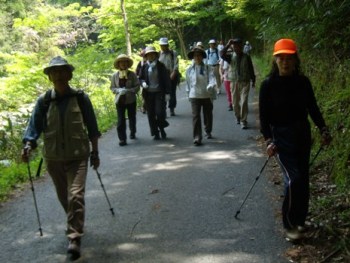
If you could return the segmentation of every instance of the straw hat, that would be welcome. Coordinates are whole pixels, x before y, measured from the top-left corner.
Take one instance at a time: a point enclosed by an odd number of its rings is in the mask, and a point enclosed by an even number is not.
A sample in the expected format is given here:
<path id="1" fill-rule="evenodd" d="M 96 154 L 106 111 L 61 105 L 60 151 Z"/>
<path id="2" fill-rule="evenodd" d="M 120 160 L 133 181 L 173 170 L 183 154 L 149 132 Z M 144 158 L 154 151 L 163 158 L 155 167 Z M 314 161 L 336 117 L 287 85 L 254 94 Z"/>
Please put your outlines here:
<path id="1" fill-rule="evenodd" d="M 124 54 L 119 55 L 115 60 L 114 63 L 114 67 L 117 69 L 119 69 L 119 62 L 122 61 L 127 61 L 128 63 L 127 69 L 128 68 L 130 68 L 133 64 L 133 60 L 128 56 Z"/>

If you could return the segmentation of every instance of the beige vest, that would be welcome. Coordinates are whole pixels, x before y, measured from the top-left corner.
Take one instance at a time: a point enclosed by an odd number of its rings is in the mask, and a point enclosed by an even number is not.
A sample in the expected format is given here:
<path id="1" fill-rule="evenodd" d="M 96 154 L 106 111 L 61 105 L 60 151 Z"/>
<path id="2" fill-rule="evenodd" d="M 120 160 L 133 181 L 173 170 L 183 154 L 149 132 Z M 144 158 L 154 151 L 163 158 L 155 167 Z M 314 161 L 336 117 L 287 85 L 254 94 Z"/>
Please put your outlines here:
<path id="1" fill-rule="evenodd" d="M 47 114 L 47 125 L 43 135 L 44 144 L 43 151 L 43 156 L 49 160 L 58 160 L 62 161 L 71 160 L 76 160 L 88 158 L 90 152 L 89 141 L 85 125 L 84 124 L 83 117 L 76 96 L 72 96 L 69 101 L 62 120 L 55 101 L 51 102 Z"/>

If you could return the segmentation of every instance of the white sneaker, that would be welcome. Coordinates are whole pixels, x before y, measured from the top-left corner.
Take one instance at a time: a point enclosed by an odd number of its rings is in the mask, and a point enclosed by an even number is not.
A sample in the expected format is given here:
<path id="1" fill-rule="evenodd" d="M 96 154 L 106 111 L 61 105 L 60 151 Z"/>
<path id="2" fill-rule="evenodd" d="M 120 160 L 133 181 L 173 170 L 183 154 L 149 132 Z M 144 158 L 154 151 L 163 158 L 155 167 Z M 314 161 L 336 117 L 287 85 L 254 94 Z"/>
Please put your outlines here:
<path id="1" fill-rule="evenodd" d="M 300 240 L 300 239 L 304 238 L 304 237 L 303 233 L 300 232 L 297 227 L 296 228 L 290 229 L 286 229 L 285 235 L 286 235 L 287 240 L 292 241 Z"/>

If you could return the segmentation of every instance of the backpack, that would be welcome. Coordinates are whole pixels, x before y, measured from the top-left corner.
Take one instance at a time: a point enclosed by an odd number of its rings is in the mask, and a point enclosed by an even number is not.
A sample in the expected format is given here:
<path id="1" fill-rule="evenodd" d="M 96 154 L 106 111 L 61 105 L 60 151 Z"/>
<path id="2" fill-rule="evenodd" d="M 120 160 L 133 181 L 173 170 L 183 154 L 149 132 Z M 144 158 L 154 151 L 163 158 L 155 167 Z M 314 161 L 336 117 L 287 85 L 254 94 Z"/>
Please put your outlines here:
<path id="1" fill-rule="evenodd" d="M 46 116 L 47 113 L 51 102 L 56 100 L 56 98 L 52 98 L 52 89 L 51 89 L 47 91 L 46 91 L 43 97 L 43 105 L 41 109 L 43 116 Z M 74 93 L 68 95 L 68 97 L 77 97 L 77 102 L 83 117 L 84 121 L 85 124 L 86 122 L 83 112 L 84 112 L 84 91 L 80 90 L 76 90 L 78 91 Z M 45 117 L 44 122 L 44 127 L 46 127 L 46 121 L 47 121 Z"/>
<path id="2" fill-rule="evenodd" d="M 182 76 L 179 70 L 177 70 L 176 78 L 177 82 L 177 85 L 179 85 L 181 81 Z M 172 65 L 174 62 L 174 51 L 172 50 L 170 50 L 171 57 L 172 61 Z"/>
<path id="3" fill-rule="evenodd" d="M 218 54 L 218 50 L 219 49 L 215 48 L 215 52 L 218 58 L 219 59 L 220 59 L 219 52 Z M 210 53 L 210 49 L 207 49 L 207 58 L 209 58 Z"/>

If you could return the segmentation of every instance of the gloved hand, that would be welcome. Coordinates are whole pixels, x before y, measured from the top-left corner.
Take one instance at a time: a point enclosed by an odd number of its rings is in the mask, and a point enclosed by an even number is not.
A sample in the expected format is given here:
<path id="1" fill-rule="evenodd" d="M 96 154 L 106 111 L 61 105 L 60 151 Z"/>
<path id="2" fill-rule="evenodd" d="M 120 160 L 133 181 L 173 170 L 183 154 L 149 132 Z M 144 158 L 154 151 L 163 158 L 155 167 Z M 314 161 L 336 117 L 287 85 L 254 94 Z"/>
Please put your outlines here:
<path id="1" fill-rule="evenodd" d="M 165 101 L 168 102 L 170 101 L 170 94 L 166 94 L 165 97 Z"/>
<path id="2" fill-rule="evenodd" d="M 269 157 L 270 157 L 274 156 L 277 152 L 277 146 L 273 143 L 274 142 L 270 139 L 266 141 L 267 146 L 266 150 Z"/>
<path id="3" fill-rule="evenodd" d="M 28 162 L 30 157 L 30 154 L 32 149 L 31 144 L 30 142 L 26 142 L 26 144 L 23 148 L 21 152 L 21 158 L 23 162 Z"/>
<path id="4" fill-rule="evenodd" d="M 142 87 L 143 89 L 147 89 L 148 87 L 147 83 L 146 82 L 142 82 Z"/>
<path id="5" fill-rule="evenodd" d="M 211 92 L 214 88 L 214 86 L 209 84 L 208 86 L 207 84 L 207 91 Z"/>
<path id="6" fill-rule="evenodd" d="M 125 95 L 127 92 L 126 88 L 121 88 L 120 93 L 119 91 L 120 95 Z"/>
<path id="7" fill-rule="evenodd" d="M 324 146 L 328 146 L 331 142 L 332 138 L 327 127 L 323 127 L 325 128 L 322 128 L 321 133 L 321 144 Z"/>
<path id="8" fill-rule="evenodd" d="M 90 156 L 90 167 L 94 167 L 92 168 L 96 170 L 100 165 L 100 162 L 99 155 L 98 151 L 91 151 Z"/>

